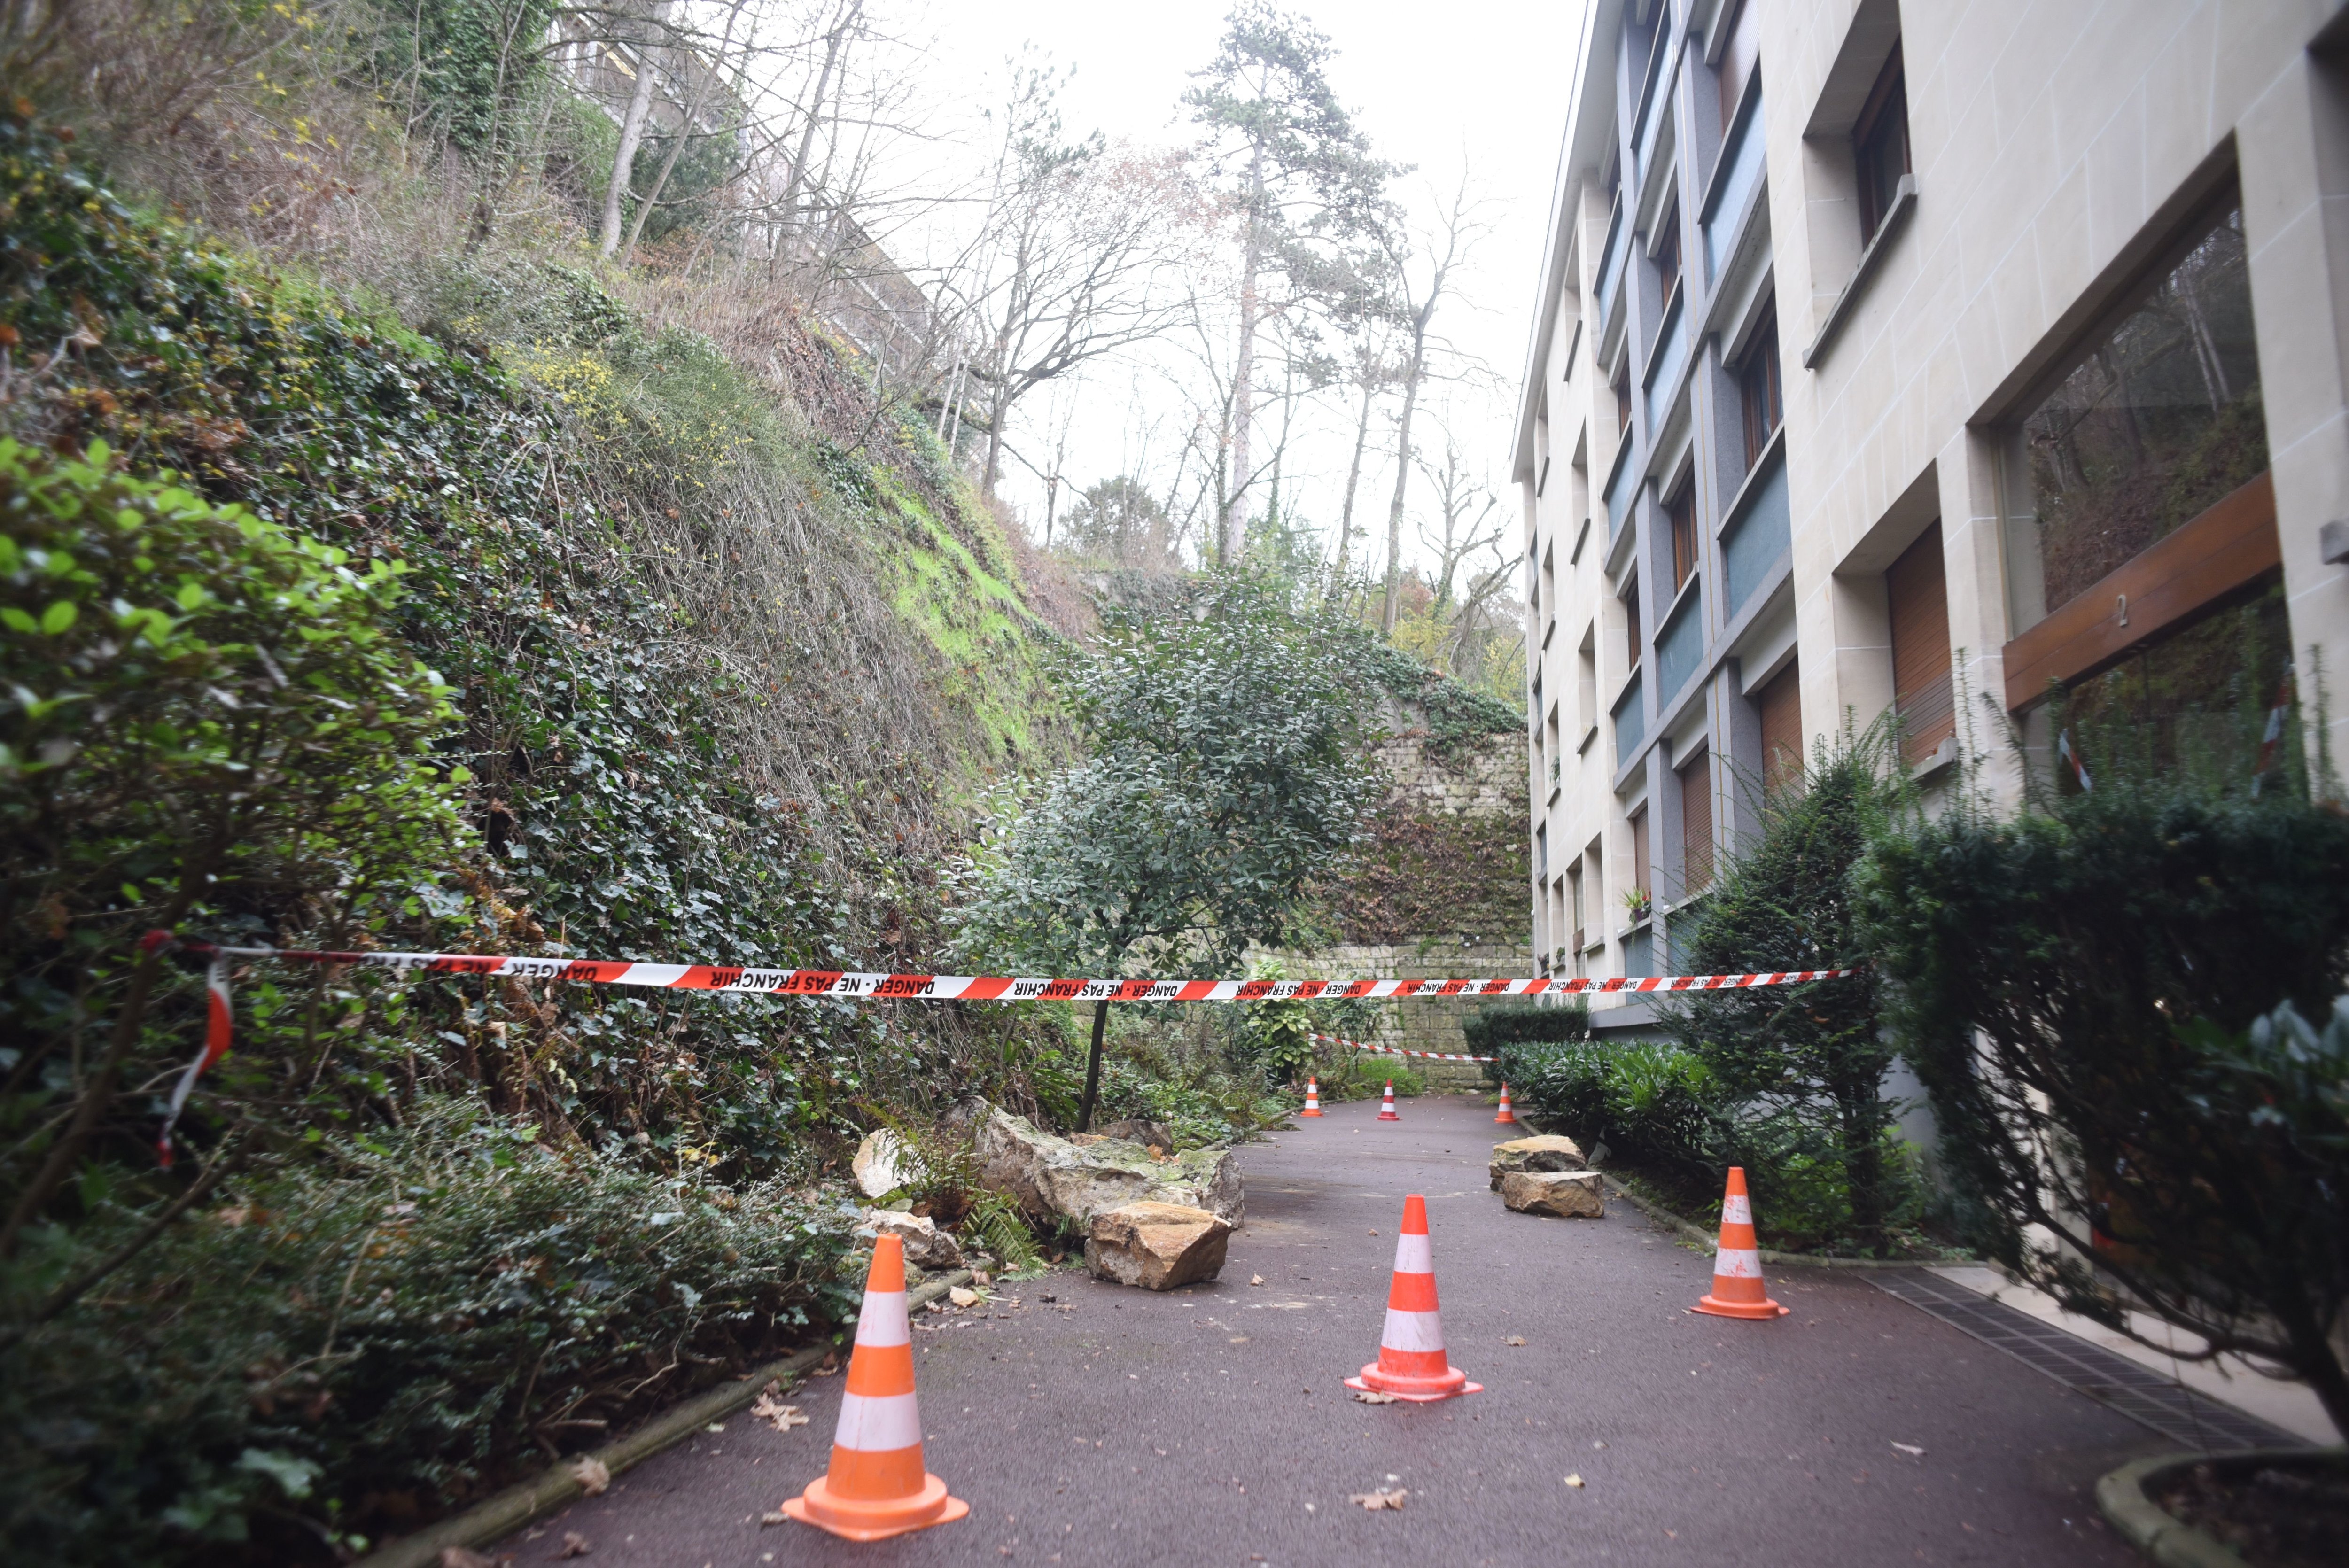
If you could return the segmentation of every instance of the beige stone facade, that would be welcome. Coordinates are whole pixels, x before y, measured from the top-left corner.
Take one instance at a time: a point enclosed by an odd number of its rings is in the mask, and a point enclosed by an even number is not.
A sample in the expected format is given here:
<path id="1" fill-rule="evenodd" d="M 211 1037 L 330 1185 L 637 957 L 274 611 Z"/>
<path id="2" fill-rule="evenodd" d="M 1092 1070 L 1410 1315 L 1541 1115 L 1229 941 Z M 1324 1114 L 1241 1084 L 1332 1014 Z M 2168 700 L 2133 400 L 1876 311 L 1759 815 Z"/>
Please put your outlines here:
<path id="1" fill-rule="evenodd" d="M 1527 573 L 1535 945 L 1555 974 L 1671 974 L 1672 916 L 1703 895 L 1707 862 L 1751 834 L 1766 742 L 1804 746 L 1895 708 L 1930 792 L 1970 750 L 2010 799 L 2021 781 L 2001 758 L 2010 721 L 2037 764 L 2051 766 L 2050 681 L 2084 704 L 2140 675 L 2144 703 L 2199 678 L 2188 651 L 2240 621 L 2290 658 L 2302 698 L 2303 741 L 2344 756 L 2349 712 L 2349 8 L 2330 0 L 2235 5 L 2191 0 L 1593 0 L 1562 108 L 1568 125 L 1516 434 Z"/>

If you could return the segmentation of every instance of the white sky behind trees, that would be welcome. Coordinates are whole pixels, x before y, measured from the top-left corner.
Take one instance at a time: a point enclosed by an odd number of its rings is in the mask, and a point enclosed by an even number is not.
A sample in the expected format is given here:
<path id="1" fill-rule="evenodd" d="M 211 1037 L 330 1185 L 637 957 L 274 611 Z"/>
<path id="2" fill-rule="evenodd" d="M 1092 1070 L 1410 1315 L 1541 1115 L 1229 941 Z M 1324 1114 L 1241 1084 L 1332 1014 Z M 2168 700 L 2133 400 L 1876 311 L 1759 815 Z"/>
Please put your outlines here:
<path id="1" fill-rule="evenodd" d="M 1436 333 L 1485 374 L 1426 390 L 1413 443 L 1423 457 L 1441 461 L 1445 428 L 1516 514 L 1506 486 L 1512 411 L 1535 300 L 1545 220 L 1558 156 L 1580 0 L 1535 4 L 1463 0 L 1433 8 L 1421 0 L 1292 0 L 1288 5 L 1331 38 L 1330 84 L 1381 158 L 1417 166 L 1393 191 L 1417 219 L 1430 219 L 1468 170 L 1488 227 L 1435 321 Z M 1072 140 L 1094 129 L 1141 148 L 1192 145 L 1198 139 L 1179 98 L 1215 51 L 1229 0 L 1163 0 L 1150 6 L 1103 5 L 1098 0 L 908 0 L 905 36 L 936 40 L 914 70 L 934 141 L 900 155 L 928 163 L 917 183 L 974 181 L 994 150 L 979 112 L 1003 97 L 1006 60 L 1027 44 L 1075 74 L 1060 96 L 1064 133 Z M 1187 421 L 1182 356 L 1165 350 L 1136 355 L 1081 373 L 1081 385 L 1039 387 L 1014 416 L 1013 440 L 1030 461 L 1047 467 L 1067 420 L 1063 515 L 1073 490 L 1127 470 L 1164 490 Z M 1284 490 L 1329 545 L 1333 537 L 1352 438 L 1352 414 L 1342 385 L 1322 395 L 1292 438 Z M 1390 400 L 1373 431 L 1355 515 L 1358 561 L 1367 531 L 1372 570 L 1382 567 L 1396 400 Z M 1044 485 L 1025 468 L 1009 461 L 999 489 L 1036 532 L 1044 516 Z M 1420 559 L 1415 523 L 1432 514 L 1433 487 L 1413 474 L 1404 531 L 1405 563 Z M 906 232 L 890 242 L 917 266 L 924 240 Z M 1278 388 L 1278 372 L 1267 366 L 1257 382 Z M 1265 409 L 1257 441 L 1276 438 Z"/>

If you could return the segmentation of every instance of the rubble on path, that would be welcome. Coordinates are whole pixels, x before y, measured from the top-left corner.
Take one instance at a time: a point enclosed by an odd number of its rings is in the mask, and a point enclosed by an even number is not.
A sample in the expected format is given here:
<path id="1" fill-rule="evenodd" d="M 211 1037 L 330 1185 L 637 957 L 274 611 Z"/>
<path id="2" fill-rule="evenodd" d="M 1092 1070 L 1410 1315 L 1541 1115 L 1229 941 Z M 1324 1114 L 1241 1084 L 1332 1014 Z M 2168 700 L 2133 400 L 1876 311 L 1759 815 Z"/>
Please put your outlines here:
<path id="1" fill-rule="evenodd" d="M 1088 1224 L 1097 1215 L 1131 1203 L 1149 1202 L 1203 1209 L 1229 1227 L 1244 1223 L 1244 1195 L 1239 1168 L 1227 1149 L 1195 1150 L 1155 1161 L 1143 1145 L 1107 1138 L 1082 1145 L 1040 1130 L 1025 1119 L 996 1108 L 980 1126 L 975 1141 L 981 1186 L 1011 1197 L 1031 1219 L 1042 1222 L 1067 1217 Z"/>
<path id="2" fill-rule="evenodd" d="M 1506 1207 L 1513 1211 L 1565 1218 L 1604 1218 L 1604 1194 L 1599 1173 L 1588 1171 L 1514 1171 L 1501 1178 L 1498 1186 Z"/>
<path id="3" fill-rule="evenodd" d="M 1124 1205 L 1092 1217 L 1085 1245 L 1086 1267 L 1097 1277 L 1145 1289 L 1162 1291 L 1216 1276 L 1224 1264 L 1232 1226 L 1216 1215 L 1197 1207 L 1157 1202 L 1142 1202 Z"/>
<path id="4" fill-rule="evenodd" d="M 905 1262 L 923 1269 L 932 1271 L 962 1267 L 964 1260 L 960 1245 L 953 1233 L 938 1227 L 931 1218 L 894 1210 L 866 1209 L 862 1215 L 864 1230 L 872 1232 L 874 1235 L 896 1234 L 902 1239 Z"/>
<path id="5" fill-rule="evenodd" d="M 1542 1135 L 1517 1139 L 1495 1144 L 1488 1169 L 1492 1191 L 1501 1191 L 1504 1178 L 1513 1172 L 1575 1171 L 1588 1169 L 1589 1163 L 1579 1146 L 1572 1139 L 1558 1135 Z"/>

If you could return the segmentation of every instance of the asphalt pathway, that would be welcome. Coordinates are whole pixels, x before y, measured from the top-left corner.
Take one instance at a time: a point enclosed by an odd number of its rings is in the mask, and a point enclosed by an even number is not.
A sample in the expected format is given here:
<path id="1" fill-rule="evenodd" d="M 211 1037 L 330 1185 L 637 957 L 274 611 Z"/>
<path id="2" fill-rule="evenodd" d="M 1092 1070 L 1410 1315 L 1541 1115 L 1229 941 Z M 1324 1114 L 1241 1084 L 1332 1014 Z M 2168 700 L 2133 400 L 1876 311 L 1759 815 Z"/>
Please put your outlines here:
<path id="1" fill-rule="evenodd" d="M 1723 1321 L 1686 1312 L 1710 1283 L 1710 1263 L 1621 1205 L 1596 1222 L 1509 1214 L 1487 1187 L 1492 1109 L 1467 1098 L 1403 1101 L 1402 1124 L 1377 1124 L 1374 1103 L 1350 1104 L 1245 1150 L 1247 1219 L 1218 1282 L 1159 1295 L 1097 1283 L 1068 1269 L 1009 1285 L 985 1307 L 920 1315 L 916 1366 L 929 1467 L 973 1506 L 968 1520 L 882 1544 L 854 1546 L 802 1526 L 760 1522 L 825 1468 L 841 1380 L 818 1378 L 788 1396 L 813 1419 L 783 1434 L 743 1413 L 617 1479 L 611 1490 L 494 1548 L 525 1564 L 556 1560 L 569 1534 L 585 1541 L 591 1565 L 730 1568 L 810 1564 L 2128 1564 L 2137 1561 L 2096 1516 L 2094 1480 L 2158 1439 L 1846 1272 L 1775 1269 L 1770 1286 L 1793 1315 L 1772 1324 Z M 1432 1407 L 1352 1403 L 1340 1381 L 1375 1356 L 1402 1198 L 1425 1193 L 1451 1358 L 1488 1391 Z M 1347 1500 L 1385 1486 L 1409 1493 L 1402 1511 L 1368 1511 Z"/>

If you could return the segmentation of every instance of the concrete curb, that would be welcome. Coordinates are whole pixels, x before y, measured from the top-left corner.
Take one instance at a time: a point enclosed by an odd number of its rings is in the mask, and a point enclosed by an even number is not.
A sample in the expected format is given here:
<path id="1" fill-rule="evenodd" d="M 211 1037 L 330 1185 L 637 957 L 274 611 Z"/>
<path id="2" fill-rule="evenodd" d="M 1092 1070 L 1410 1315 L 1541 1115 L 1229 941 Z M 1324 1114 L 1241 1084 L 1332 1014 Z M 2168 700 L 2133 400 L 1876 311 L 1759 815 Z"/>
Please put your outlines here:
<path id="1" fill-rule="evenodd" d="M 2308 1449 L 2250 1449 L 2210 1454 L 2178 1453 L 2154 1456 L 2131 1462 L 2101 1477 L 2095 1492 L 2101 1511 L 2116 1531 L 2163 1568 L 2247 1568 L 2246 1560 L 2231 1548 L 2166 1511 L 2151 1497 L 2148 1491 L 2179 1470 L 2206 1461 L 2255 1464 L 2271 1459 L 2307 1459 Z"/>
<path id="2" fill-rule="evenodd" d="M 1619 1197 L 1655 1222 L 1677 1232 L 1682 1239 L 1710 1255 L 1716 1250 L 1717 1238 L 1662 1206 L 1636 1195 L 1614 1179 L 1602 1174 L 1602 1180 L 1610 1194 Z M 1780 1252 L 1773 1249 L 1761 1249 L 1759 1255 L 1763 1263 L 1785 1266 L 1851 1269 L 1911 1269 L 1935 1266 L 1936 1260 L 1859 1259 Z M 1971 1260 L 1937 1260 L 1943 1263 L 1958 1263 Z"/>
<path id="3" fill-rule="evenodd" d="M 582 1490 L 572 1470 L 577 1456 L 420 1532 L 394 1541 L 358 1561 L 354 1568 L 433 1568 L 444 1549 L 481 1547 L 579 1497 Z M 709 1422 L 750 1405 L 770 1382 L 789 1382 L 812 1369 L 835 1349 L 830 1343 L 819 1343 L 753 1369 L 746 1378 L 715 1387 L 667 1409 L 628 1436 L 590 1453 L 615 1476 L 678 1443 Z M 930 1276 L 908 1293 L 907 1307 L 916 1313 L 972 1278 L 968 1269 Z"/>

